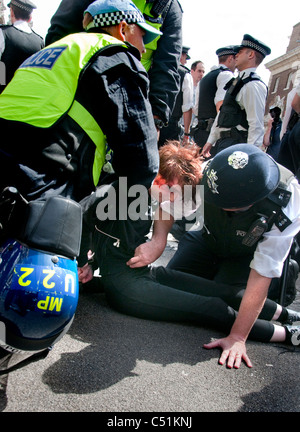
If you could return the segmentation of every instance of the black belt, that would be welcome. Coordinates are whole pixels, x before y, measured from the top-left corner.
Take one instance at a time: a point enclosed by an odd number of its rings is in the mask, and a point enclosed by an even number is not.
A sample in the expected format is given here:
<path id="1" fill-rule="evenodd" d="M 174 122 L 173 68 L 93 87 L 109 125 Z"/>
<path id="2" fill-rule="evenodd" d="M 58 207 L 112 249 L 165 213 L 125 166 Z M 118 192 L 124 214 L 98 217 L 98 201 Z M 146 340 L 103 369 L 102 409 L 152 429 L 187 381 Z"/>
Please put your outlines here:
<path id="1" fill-rule="evenodd" d="M 229 130 L 223 131 L 220 132 L 220 137 L 221 139 L 228 138 L 233 138 L 235 139 L 240 138 L 244 140 L 247 140 L 248 136 L 248 132 L 246 131 L 239 130 L 235 127 Z"/>
<path id="2" fill-rule="evenodd" d="M 209 132 L 214 121 L 214 118 L 210 118 L 208 119 L 198 119 L 198 123 L 196 128 L 201 130 L 205 130 Z"/>

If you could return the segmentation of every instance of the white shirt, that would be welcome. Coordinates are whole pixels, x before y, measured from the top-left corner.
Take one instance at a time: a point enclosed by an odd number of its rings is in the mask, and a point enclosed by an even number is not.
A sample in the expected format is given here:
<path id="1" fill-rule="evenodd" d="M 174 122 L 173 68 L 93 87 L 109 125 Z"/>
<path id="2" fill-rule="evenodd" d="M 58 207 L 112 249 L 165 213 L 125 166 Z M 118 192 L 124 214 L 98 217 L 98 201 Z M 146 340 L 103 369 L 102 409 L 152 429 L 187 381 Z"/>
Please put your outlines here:
<path id="1" fill-rule="evenodd" d="M 193 106 L 194 102 L 194 86 L 193 79 L 190 73 L 186 73 L 183 81 L 182 88 L 183 97 L 182 112 L 186 112 L 190 110 Z"/>
<path id="2" fill-rule="evenodd" d="M 30 34 L 32 31 L 30 27 L 28 22 L 19 20 L 18 20 L 12 25 L 15 27 L 20 30 Z M 5 42 L 3 32 L 0 28 L 0 60 L 5 48 Z"/>
<path id="3" fill-rule="evenodd" d="M 215 95 L 214 101 L 215 105 L 219 102 L 224 100 L 226 90 L 224 90 L 225 85 L 232 79 L 234 75 L 232 71 L 227 70 L 223 70 L 218 76 L 216 81 L 217 87 L 217 91 Z M 221 64 L 221 69 L 223 69 L 222 65 Z"/>
<path id="4" fill-rule="evenodd" d="M 291 198 L 286 208 L 283 209 L 284 214 L 293 222 L 282 233 L 274 224 L 271 230 L 263 235 L 263 239 L 258 244 L 253 259 L 250 264 L 251 268 L 257 271 L 260 275 L 272 278 L 281 276 L 284 261 L 288 254 L 294 238 L 300 229 L 300 186 L 297 180 L 293 179 L 287 189 L 292 192 Z"/>
<path id="5" fill-rule="evenodd" d="M 199 95 L 200 88 L 200 84 L 201 80 L 200 80 L 197 85 L 195 89 L 194 90 L 194 100 L 193 113 L 197 118 L 198 112 Z"/>
<path id="6" fill-rule="evenodd" d="M 246 111 L 247 120 L 249 125 L 247 144 L 253 144 L 258 147 L 262 146 L 264 133 L 264 116 L 267 93 L 267 87 L 260 81 L 251 81 L 243 86 L 237 95 L 236 100 L 240 107 Z M 212 127 L 211 132 L 208 138 L 208 142 L 213 145 L 219 140 L 221 131 L 229 129 L 227 128 L 221 128 L 217 126 L 219 112 Z M 255 72 L 257 68 L 249 68 L 238 73 L 240 77 L 247 78 L 251 72 Z M 246 130 L 241 126 L 237 126 L 237 129 L 242 130 Z M 257 78 L 258 75 L 254 74 Z"/>

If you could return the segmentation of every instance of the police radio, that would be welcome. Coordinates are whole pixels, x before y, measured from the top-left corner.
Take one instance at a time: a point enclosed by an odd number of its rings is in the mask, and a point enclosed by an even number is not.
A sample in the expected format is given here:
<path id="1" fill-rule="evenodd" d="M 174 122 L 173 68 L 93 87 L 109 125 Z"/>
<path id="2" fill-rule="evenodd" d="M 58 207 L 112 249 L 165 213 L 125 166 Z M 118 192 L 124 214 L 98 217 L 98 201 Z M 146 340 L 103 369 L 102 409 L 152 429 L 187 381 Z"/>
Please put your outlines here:
<path id="1" fill-rule="evenodd" d="M 266 231 L 268 227 L 267 221 L 265 217 L 261 217 L 253 223 L 249 230 L 244 237 L 242 243 L 245 245 L 250 247 L 254 245 L 261 237 Z"/>

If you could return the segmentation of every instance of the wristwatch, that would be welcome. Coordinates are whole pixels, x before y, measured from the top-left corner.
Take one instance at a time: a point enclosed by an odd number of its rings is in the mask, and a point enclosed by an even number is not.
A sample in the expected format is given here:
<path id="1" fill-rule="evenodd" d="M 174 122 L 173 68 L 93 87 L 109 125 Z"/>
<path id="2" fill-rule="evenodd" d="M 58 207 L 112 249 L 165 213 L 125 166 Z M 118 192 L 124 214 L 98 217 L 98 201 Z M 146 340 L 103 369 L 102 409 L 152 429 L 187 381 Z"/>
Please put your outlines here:
<path id="1" fill-rule="evenodd" d="M 160 119 L 158 118 L 154 118 L 154 122 L 156 127 L 160 129 L 164 126 L 164 122 Z"/>

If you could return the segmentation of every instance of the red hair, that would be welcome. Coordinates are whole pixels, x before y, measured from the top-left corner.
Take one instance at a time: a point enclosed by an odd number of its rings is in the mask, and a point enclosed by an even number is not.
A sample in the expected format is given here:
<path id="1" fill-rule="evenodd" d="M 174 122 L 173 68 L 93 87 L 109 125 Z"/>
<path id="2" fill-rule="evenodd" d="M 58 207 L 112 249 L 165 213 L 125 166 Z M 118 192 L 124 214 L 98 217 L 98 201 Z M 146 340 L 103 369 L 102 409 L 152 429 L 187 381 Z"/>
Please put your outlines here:
<path id="1" fill-rule="evenodd" d="M 159 149 L 160 163 L 159 173 L 157 181 L 162 185 L 162 178 L 165 183 L 172 183 L 175 178 L 177 179 L 179 185 L 183 188 L 184 185 L 191 185 L 193 188 L 193 195 L 202 178 L 202 163 L 203 159 L 200 155 L 200 148 L 195 144 L 189 144 L 183 145 L 177 141 L 166 141 L 168 142 Z"/>

